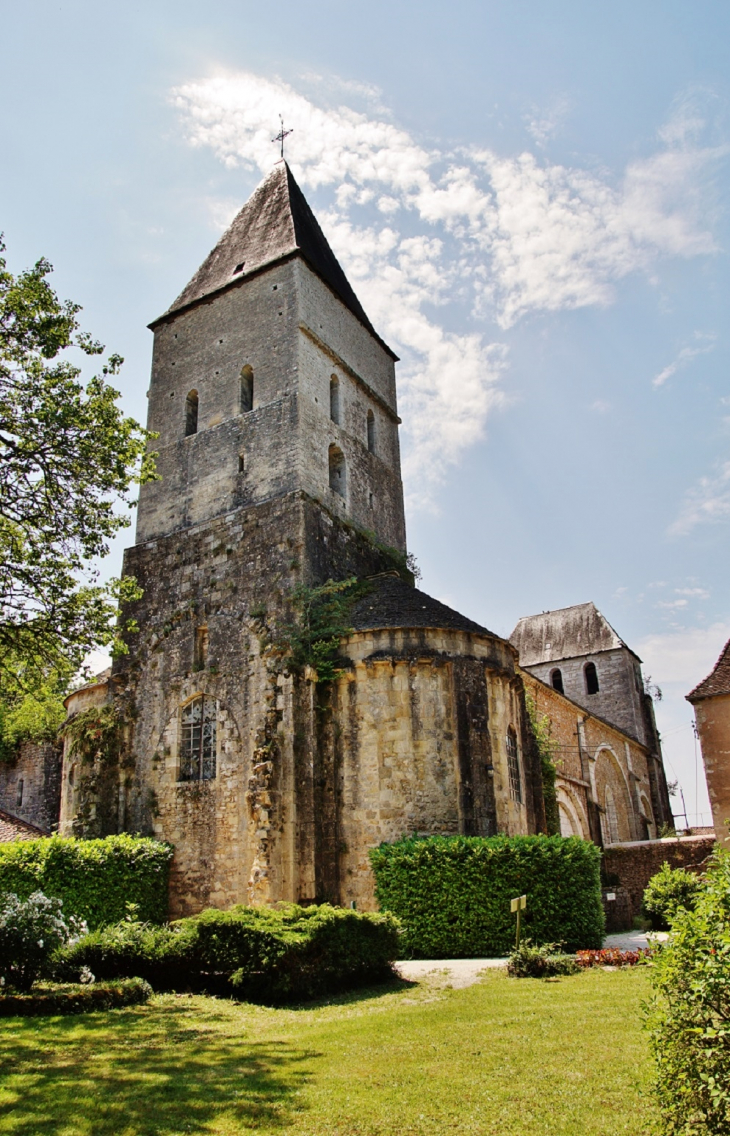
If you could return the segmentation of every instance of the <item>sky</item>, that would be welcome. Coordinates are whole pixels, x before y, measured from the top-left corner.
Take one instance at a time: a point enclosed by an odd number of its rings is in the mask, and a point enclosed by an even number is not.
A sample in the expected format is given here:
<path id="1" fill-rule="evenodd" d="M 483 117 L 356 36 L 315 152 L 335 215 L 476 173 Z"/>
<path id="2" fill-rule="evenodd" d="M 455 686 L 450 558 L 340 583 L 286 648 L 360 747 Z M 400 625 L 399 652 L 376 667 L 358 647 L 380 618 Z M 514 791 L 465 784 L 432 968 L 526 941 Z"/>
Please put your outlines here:
<path id="1" fill-rule="evenodd" d="M 409 547 L 420 563 L 423 589 L 507 637 L 520 616 L 593 600 L 664 693 L 656 708 L 669 778 L 681 783 L 691 824 L 709 823 L 709 806 L 685 694 L 710 671 L 730 633 L 727 562 L 730 531 L 730 377 L 726 312 L 730 269 L 730 6 L 716 0 L 620 0 L 608 6 L 568 0 L 384 0 L 263 4 L 242 0 L 152 0 L 116 5 L 3 0 L 0 51 L 0 222 L 12 271 L 48 257 L 58 293 L 83 304 L 83 326 L 126 359 L 118 382 L 125 410 L 144 422 L 152 337 L 146 325 L 168 307 L 278 156 L 272 138 L 285 118 L 287 159 L 375 327 L 400 357 L 397 374 Z M 115 544 L 103 571 L 118 574 L 129 529 Z"/>

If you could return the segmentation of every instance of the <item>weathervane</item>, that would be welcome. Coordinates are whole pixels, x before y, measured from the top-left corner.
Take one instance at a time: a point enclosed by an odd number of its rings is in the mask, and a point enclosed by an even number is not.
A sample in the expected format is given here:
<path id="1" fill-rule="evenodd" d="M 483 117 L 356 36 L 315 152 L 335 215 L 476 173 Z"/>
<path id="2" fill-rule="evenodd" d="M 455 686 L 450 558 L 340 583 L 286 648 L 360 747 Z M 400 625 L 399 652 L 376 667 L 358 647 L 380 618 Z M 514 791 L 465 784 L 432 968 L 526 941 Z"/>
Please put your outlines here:
<path id="1" fill-rule="evenodd" d="M 281 125 L 279 133 L 272 139 L 272 142 L 280 142 L 281 161 L 284 159 L 284 139 L 293 132 L 293 128 L 288 130 L 284 130 L 283 117 L 279 115 Z"/>

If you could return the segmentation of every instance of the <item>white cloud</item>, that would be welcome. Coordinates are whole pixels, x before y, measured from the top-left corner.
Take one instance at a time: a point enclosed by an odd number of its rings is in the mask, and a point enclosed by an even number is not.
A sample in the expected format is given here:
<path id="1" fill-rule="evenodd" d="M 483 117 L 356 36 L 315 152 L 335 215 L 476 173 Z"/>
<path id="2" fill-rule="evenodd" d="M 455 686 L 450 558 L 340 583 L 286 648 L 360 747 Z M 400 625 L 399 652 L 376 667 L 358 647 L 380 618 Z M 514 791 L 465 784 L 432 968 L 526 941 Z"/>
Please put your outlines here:
<path id="1" fill-rule="evenodd" d="M 375 88 L 309 75 L 300 81 L 308 96 L 283 81 L 244 72 L 221 72 L 217 76 L 180 86 L 172 92 L 190 145 L 209 148 L 223 164 L 269 171 L 277 155 L 271 140 L 277 132 L 280 113 L 293 132 L 287 141 L 286 156 L 303 186 L 329 196 L 323 226 L 375 325 L 403 358 L 399 373 L 406 464 L 422 504 L 466 448 L 483 437 L 488 413 L 500 400 L 498 381 L 505 364 L 505 347 L 489 341 L 474 320 L 486 316 L 506 330 L 524 315 L 611 303 L 616 282 L 629 273 L 647 270 L 663 255 L 696 256 L 715 249 L 701 209 L 703 177 L 719 150 L 701 147 L 687 113 L 667 126 L 657 154 L 632 163 L 615 186 L 607 176 L 537 160 L 531 153 L 508 158 L 484 149 L 448 153 L 424 146 L 390 120 Z M 532 118 L 534 137 L 545 141 L 565 108 L 557 105 L 549 114 Z M 458 304 L 458 331 L 449 327 L 449 315 L 436 318 L 433 307 Z"/>
<path id="2" fill-rule="evenodd" d="M 697 484 L 686 493 L 677 518 L 667 530 L 671 536 L 685 536 L 699 524 L 721 522 L 730 519 L 730 461 L 718 463 L 712 475 L 700 478 Z"/>
<path id="3" fill-rule="evenodd" d="M 730 621 L 719 621 L 706 628 L 685 628 L 649 635 L 637 644 L 637 650 L 645 665 L 645 669 L 660 686 L 676 682 L 687 693 L 711 672 L 724 645 L 730 637 Z"/>
<path id="4" fill-rule="evenodd" d="M 570 109 L 570 100 L 565 96 L 560 96 L 549 106 L 540 110 L 535 110 L 529 115 L 525 116 L 526 128 L 538 146 L 545 147 L 548 142 L 557 132 L 568 113 Z"/>
<path id="5" fill-rule="evenodd" d="M 708 341 L 702 345 L 686 346 L 680 350 L 674 361 L 665 367 L 652 381 L 652 385 L 656 388 L 660 387 L 679 370 L 700 355 L 709 353 L 714 349 L 716 334 L 704 334 L 696 331 L 694 339 Z"/>

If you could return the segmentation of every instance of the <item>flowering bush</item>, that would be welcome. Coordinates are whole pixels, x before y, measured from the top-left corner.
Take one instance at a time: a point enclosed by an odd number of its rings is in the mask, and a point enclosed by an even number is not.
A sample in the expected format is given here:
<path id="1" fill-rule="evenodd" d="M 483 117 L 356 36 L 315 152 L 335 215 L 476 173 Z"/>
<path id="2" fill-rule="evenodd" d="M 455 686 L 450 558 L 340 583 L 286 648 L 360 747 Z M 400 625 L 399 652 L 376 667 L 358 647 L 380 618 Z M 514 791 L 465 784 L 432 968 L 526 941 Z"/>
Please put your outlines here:
<path id="1" fill-rule="evenodd" d="M 86 925 L 75 917 L 64 918 L 62 912 L 63 904 L 61 900 L 45 896 L 42 892 L 36 891 L 26 900 L 21 900 L 14 893 L 0 894 L 0 985 L 10 986 L 22 992 L 29 991 L 46 966 L 55 950 L 74 941 L 87 931 Z"/>
<path id="2" fill-rule="evenodd" d="M 607 948 L 598 950 L 581 950 L 576 953 L 576 963 L 583 968 L 588 968 L 594 966 L 611 966 L 620 967 L 636 965 L 643 962 L 650 957 L 652 952 L 650 948 L 641 948 L 637 950 L 622 950 L 618 948 Z"/>
<path id="3" fill-rule="evenodd" d="M 510 953 L 508 964 L 508 973 L 511 977 L 526 978 L 524 977 L 543 978 L 574 974 L 578 969 L 572 956 L 561 953 L 561 945 L 556 943 L 534 944 L 528 939 L 523 939 L 519 946 Z"/>

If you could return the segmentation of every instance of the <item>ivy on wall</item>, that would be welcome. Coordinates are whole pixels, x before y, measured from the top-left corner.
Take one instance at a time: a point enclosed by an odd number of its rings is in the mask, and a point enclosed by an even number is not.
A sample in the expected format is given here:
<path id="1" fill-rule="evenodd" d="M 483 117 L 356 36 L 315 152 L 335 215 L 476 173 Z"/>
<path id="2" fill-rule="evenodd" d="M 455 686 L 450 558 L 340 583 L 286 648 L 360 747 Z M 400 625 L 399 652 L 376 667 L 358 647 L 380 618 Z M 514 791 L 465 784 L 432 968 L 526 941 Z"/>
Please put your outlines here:
<path id="1" fill-rule="evenodd" d="M 560 836 L 560 822 L 556 788 L 557 769 L 555 759 L 557 744 L 552 736 L 552 724 L 548 715 L 539 715 L 536 703 L 530 692 L 525 691 L 525 701 L 530 727 L 535 738 L 540 758 L 543 793 L 547 832 L 551 836 Z"/>

